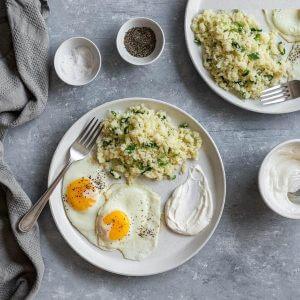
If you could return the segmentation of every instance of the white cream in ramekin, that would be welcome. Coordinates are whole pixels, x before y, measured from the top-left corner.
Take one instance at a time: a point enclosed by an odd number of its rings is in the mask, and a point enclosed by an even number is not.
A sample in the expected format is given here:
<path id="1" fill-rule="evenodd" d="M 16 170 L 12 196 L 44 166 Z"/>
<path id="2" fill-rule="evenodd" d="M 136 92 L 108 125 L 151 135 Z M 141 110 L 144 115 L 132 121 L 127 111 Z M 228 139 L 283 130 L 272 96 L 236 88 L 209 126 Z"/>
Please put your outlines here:
<path id="1" fill-rule="evenodd" d="M 259 174 L 259 187 L 261 195 L 268 206 L 277 213 L 287 218 L 300 219 L 300 204 L 297 204 L 290 201 L 288 197 L 288 192 L 295 192 L 300 189 L 300 140 L 291 140 L 283 143 L 274 148 L 265 158 L 261 166 Z"/>

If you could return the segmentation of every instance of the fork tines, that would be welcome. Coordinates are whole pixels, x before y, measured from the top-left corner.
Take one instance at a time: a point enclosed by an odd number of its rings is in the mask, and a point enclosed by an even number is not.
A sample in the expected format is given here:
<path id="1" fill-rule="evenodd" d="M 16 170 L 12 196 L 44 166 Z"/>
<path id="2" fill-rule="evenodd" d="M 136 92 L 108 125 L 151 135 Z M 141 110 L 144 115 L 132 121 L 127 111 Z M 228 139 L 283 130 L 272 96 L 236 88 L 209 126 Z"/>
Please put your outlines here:
<path id="1" fill-rule="evenodd" d="M 82 131 L 76 140 L 76 142 L 80 143 L 82 145 L 87 148 L 90 148 L 96 141 L 101 132 L 102 128 L 103 127 L 100 128 L 101 121 L 95 118 L 95 117 L 91 119 L 91 120 Z"/>
<path id="2" fill-rule="evenodd" d="M 291 94 L 288 82 L 286 82 L 286 83 L 278 85 L 277 85 L 266 90 L 262 93 L 259 99 L 264 104 L 262 105 L 266 105 L 283 102 L 291 98 Z"/>

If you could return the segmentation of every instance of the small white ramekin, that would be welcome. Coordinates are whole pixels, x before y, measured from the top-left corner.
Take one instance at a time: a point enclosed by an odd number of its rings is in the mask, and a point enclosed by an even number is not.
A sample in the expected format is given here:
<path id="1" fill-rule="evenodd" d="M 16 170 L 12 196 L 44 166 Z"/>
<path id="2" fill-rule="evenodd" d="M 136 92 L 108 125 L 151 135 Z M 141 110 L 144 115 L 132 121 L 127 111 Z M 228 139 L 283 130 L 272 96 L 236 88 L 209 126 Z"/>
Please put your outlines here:
<path id="1" fill-rule="evenodd" d="M 284 147 L 288 147 L 290 144 L 291 146 L 296 144 L 300 146 L 300 139 L 293 139 L 284 142 L 280 144 L 275 147 L 267 154 L 262 163 L 259 170 L 258 179 L 258 185 L 260 193 L 264 201 L 269 208 L 278 214 L 284 217 L 292 219 L 300 219 L 300 215 L 299 213 L 295 213 L 289 212 L 285 209 L 281 209 L 279 205 L 274 205 L 274 201 L 272 201 L 272 197 L 268 191 L 267 192 L 265 177 L 266 173 L 265 173 L 267 166 L 270 162 L 272 158 L 272 157 L 276 152 Z"/>
<path id="2" fill-rule="evenodd" d="M 101 55 L 99 50 L 95 44 L 90 40 L 84 37 L 72 37 L 61 44 L 57 50 L 54 57 L 54 67 L 57 74 L 60 79 L 69 85 L 78 86 L 86 85 L 95 79 L 100 70 L 101 66 Z M 73 78 L 69 77 L 64 73 L 62 72 L 61 65 L 63 57 L 74 49 L 82 46 L 88 47 L 91 52 L 93 56 L 93 66 L 91 74 L 87 78 L 83 79 L 74 80 Z"/>
<path id="3" fill-rule="evenodd" d="M 164 48 L 165 42 L 164 34 L 162 29 L 159 24 L 151 19 L 142 17 L 136 17 L 138 18 L 133 18 L 124 23 L 120 29 L 117 36 L 116 41 L 117 48 L 120 55 L 124 60 L 131 64 L 141 66 L 150 64 L 157 60 L 160 56 Z M 124 39 L 125 35 L 130 29 L 135 27 L 147 27 L 152 29 L 155 34 L 156 38 L 156 45 L 154 50 L 149 56 L 145 57 L 135 57 L 130 54 L 126 49 L 124 43 Z"/>

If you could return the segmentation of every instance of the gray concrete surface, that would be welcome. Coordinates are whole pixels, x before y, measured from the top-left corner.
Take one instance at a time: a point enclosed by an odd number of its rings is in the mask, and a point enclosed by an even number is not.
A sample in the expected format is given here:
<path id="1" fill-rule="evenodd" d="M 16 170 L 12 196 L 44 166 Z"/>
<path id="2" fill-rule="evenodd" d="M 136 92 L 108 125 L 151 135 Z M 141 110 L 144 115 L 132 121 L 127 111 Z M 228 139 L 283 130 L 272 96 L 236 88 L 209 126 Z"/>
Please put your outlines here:
<path id="1" fill-rule="evenodd" d="M 57 144 L 67 129 L 83 114 L 96 106 L 108 101 L 128 96 L 141 96 L 162 99 L 185 110 L 200 121 L 213 137 L 219 148 L 224 162 L 227 175 L 228 191 L 224 213 L 216 232 L 201 252 L 185 264 L 174 270 L 160 275 L 142 278 L 133 278 L 114 275 L 98 269 L 81 259 L 66 243 L 57 230 L 48 208 L 43 212 L 40 221 L 42 251 L 46 268 L 38 299 L 247 299 L 300 299 L 300 222 L 281 218 L 267 208 L 260 197 L 257 186 L 257 172 L 263 158 L 272 147 L 285 140 L 300 137 L 300 113 L 276 116 L 257 114 L 242 110 L 226 102 L 212 92 L 198 75 L 191 62 L 185 46 L 183 29 L 185 0 L 136 0 L 132 1 L 120 0 L 52 0 L 50 4 L 52 11 L 48 22 L 51 41 L 51 61 L 58 45 L 64 40 L 73 36 L 85 36 L 95 41 L 102 53 L 103 63 L 101 72 L 93 83 L 85 87 L 74 88 L 66 85 L 59 80 L 52 68 L 51 75 L 51 85 L 48 105 L 42 116 L 26 125 L 9 131 L 5 144 L 7 162 L 32 200 L 36 201 L 46 187 L 49 164 Z M 133 67 L 122 61 L 115 48 L 115 36 L 121 24 L 129 18 L 136 16 L 145 16 L 153 18 L 161 24 L 166 34 L 166 47 L 160 59 L 152 65 L 145 67 Z"/>

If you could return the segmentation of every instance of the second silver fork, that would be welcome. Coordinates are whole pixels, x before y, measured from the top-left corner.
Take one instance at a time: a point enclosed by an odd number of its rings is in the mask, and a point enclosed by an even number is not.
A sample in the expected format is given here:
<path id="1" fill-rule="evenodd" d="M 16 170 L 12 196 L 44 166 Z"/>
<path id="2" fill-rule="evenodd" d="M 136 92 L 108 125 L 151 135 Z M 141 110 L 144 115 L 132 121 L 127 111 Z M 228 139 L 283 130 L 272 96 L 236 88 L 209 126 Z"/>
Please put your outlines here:
<path id="1" fill-rule="evenodd" d="M 265 90 L 261 95 L 259 99 L 262 103 L 263 105 L 267 105 L 284 102 L 288 100 L 296 99 L 296 98 L 300 97 L 300 81 L 296 80 L 292 80 L 287 82 L 283 84 L 278 85 Z"/>
<path id="2" fill-rule="evenodd" d="M 54 181 L 40 198 L 21 219 L 18 226 L 19 230 L 23 232 L 27 232 L 31 230 L 48 201 L 50 196 L 72 163 L 76 161 L 80 160 L 86 157 L 90 152 L 92 148 L 100 134 L 103 127 L 100 127 L 101 122 L 97 119 L 93 118 L 86 126 L 71 146 L 69 150 L 69 159 L 67 163 L 64 167 L 60 172 Z"/>

